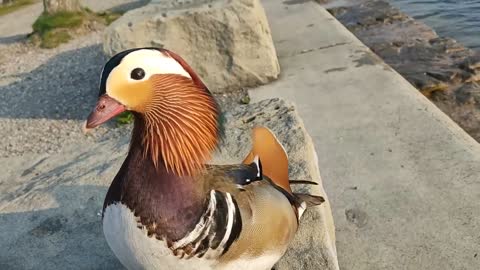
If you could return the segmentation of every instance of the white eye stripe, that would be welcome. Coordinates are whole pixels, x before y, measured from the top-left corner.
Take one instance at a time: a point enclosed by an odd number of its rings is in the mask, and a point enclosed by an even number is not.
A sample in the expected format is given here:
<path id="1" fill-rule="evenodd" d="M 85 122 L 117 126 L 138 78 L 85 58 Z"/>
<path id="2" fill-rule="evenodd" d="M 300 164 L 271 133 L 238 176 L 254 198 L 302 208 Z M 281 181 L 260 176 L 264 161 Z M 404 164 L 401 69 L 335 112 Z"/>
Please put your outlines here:
<path id="1" fill-rule="evenodd" d="M 165 55 L 159 51 L 151 49 L 143 49 L 141 50 L 135 51 L 129 54 L 121 61 L 120 65 L 127 73 L 128 81 L 140 81 L 148 79 L 151 76 L 155 74 L 176 74 L 190 78 L 191 78 L 190 74 L 174 59 Z M 136 68 L 142 68 L 145 73 L 145 77 L 140 80 L 135 80 L 131 78 L 131 72 Z"/>

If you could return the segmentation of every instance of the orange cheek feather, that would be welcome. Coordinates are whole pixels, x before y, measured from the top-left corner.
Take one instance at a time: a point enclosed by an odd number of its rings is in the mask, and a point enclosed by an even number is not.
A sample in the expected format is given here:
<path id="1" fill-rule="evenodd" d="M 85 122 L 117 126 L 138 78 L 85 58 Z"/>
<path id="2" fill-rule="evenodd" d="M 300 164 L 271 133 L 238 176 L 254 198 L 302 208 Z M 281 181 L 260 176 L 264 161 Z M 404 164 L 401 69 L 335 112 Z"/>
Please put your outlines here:
<path id="1" fill-rule="evenodd" d="M 108 94 L 113 98 L 120 102 L 124 105 L 130 110 L 131 110 L 143 113 L 147 105 L 151 102 L 153 94 L 152 83 L 148 80 L 137 82 L 131 82 L 124 80 L 118 80 L 118 79 L 109 84 L 108 90 L 109 88 Z"/>

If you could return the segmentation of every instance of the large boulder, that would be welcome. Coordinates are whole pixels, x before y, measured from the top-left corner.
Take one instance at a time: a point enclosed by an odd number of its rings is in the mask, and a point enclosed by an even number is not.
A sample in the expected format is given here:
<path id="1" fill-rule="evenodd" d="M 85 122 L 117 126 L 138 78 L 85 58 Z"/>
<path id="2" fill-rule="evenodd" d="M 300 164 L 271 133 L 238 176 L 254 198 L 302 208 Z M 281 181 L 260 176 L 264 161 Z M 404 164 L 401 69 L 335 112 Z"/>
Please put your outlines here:
<path id="1" fill-rule="evenodd" d="M 280 70 L 267 19 L 259 0 L 205 0 L 199 1 L 185 0 L 187 1 L 157 1 L 138 9 L 133 10 L 127 13 L 107 28 L 104 35 L 104 49 L 107 54 L 111 55 L 129 48 L 150 46 L 168 48 L 180 54 L 198 73 L 213 92 L 226 92 L 267 83 L 277 78 Z"/>
<path id="2" fill-rule="evenodd" d="M 2 247 L 0 251 L 0 269 L 124 269 L 108 247 L 103 237 L 100 213 L 107 188 L 120 167 L 128 148 L 129 135 L 127 131 L 123 138 L 107 138 L 104 142 L 88 145 L 76 145 L 54 155 L 25 156 L 16 158 L 0 159 L 0 165 L 3 169 L 0 175 L 0 241 Z M 316 156 L 312 142 L 293 106 L 277 99 L 275 99 L 236 108 L 226 113 L 226 138 L 214 160 L 215 163 L 240 162 L 249 149 L 251 128 L 256 125 L 264 125 L 272 129 L 284 146 L 289 155 L 291 179 L 315 180 L 321 185 L 310 187 L 302 187 L 307 191 L 326 197 L 321 183 Z M 328 202 L 306 211 L 295 241 L 286 255 L 277 266 L 277 270 L 289 270 L 294 269 L 315 270 L 324 269 L 333 270 L 338 269 L 336 258 L 334 229 L 330 207 Z"/>

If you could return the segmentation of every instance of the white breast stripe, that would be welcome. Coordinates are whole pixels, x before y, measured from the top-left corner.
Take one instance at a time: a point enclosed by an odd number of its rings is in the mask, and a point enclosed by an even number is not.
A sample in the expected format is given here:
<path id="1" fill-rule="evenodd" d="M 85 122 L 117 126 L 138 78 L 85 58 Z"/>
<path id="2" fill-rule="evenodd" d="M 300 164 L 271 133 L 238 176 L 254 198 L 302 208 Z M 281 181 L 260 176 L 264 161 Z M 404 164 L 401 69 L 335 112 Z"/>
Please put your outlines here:
<path id="1" fill-rule="evenodd" d="M 229 247 L 238 236 L 241 229 L 241 219 L 237 213 L 238 209 L 231 194 L 212 190 L 210 193 L 210 200 L 207 209 L 194 229 L 185 237 L 173 243 L 172 249 L 176 253 L 183 257 L 188 258 L 194 257 L 212 259 L 220 257 Z M 233 226 L 237 226 L 234 234 Z"/>
<path id="2" fill-rule="evenodd" d="M 191 243 L 197 239 L 204 239 L 210 228 L 213 220 L 213 216 L 216 208 L 216 203 L 215 190 L 210 191 L 210 198 L 209 205 L 206 211 L 193 231 L 183 238 L 173 243 L 172 249 L 178 249 L 183 247 Z M 197 242 L 194 250 L 197 250 L 199 242 Z"/>
<path id="3" fill-rule="evenodd" d="M 232 197 L 230 193 L 226 193 L 227 209 L 228 209 L 227 218 L 227 229 L 223 239 L 222 240 L 220 244 L 220 246 L 224 246 L 230 237 L 232 230 L 235 214 L 236 208 L 235 210 L 235 205 L 233 202 Z"/>

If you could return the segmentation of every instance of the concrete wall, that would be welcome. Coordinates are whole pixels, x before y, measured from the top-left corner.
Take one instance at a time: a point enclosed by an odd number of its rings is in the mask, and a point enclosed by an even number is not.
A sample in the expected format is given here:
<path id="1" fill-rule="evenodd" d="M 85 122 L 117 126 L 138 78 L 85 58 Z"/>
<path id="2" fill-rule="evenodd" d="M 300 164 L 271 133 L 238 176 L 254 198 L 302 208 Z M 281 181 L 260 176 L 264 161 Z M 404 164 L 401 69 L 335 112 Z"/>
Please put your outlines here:
<path id="1" fill-rule="evenodd" d="M 314 2 L 263 0 L 282 69 L 281 79 L 276 82 L 250 91 L 252 99 L 256 101 L 267 98 L 280 97 L 294 102 L 316 146 L 323 183 L 331 201 L 337 231 L 337 246 L 340 269 L 478 269 L 480 262 L 480 184 L 480 145 L 470 137 L 404 79 L 379 59 L 326 11 Z"/>

